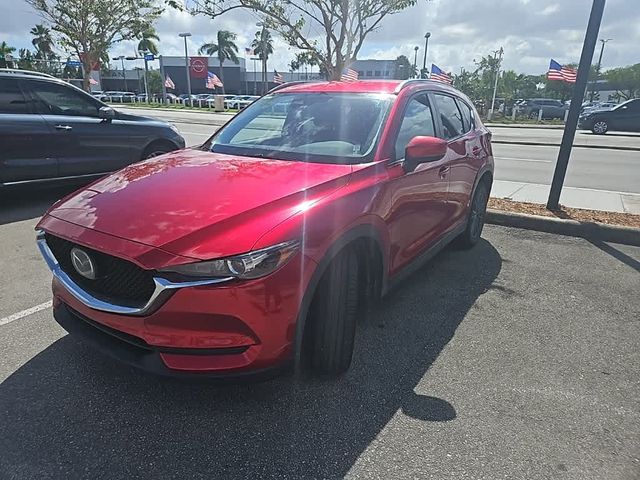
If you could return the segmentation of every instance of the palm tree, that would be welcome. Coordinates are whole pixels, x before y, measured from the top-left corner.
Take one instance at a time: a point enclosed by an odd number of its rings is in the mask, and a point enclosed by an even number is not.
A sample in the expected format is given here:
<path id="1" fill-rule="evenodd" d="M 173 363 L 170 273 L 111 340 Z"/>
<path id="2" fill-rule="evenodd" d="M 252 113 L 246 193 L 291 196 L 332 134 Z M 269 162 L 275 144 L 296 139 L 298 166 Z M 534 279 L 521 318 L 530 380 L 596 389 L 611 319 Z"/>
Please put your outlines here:
<path id="1" fill-rule="evenodd" d="M 150 53 L 154 55 L 157 55 L 159 51 L 157 46 L 154 40 L 159 41 L 159 38 L 156 31 L 153 27 L 149 25 L 145 29 L 141 31 L 139 36 L 140 40 L 137 47 L 138 52 L 143 55 L 146 53 Z"/>
<path id="2" fill-rule="evenodd" d="M 223 30 L 217 31 L 217 43 L 206 43 L 202 45 L 198 51 L 201 54 L 205 53 L 210 56 L 217 55 L 219 66 L 220 79 L 223 85 L 222 88 L 222 93 L 225 94 L 224 79 L 223 64 L 225 60 L 230 60 L 236 64 L 238 64 L 239 60 L 237 56 L 238 48 L 235 42 L 237 35 L 229 31 Z"/>
<path id="3" fill-rule="evenodd" d="M 38 24 L 30 30 L 30 34 L 33 36 L 32 43 L 36 50 L 36 58 L 47 60 L 53 56 L 53 42 L 50 29 L 41 24 Z"/>
<path id="4" fill-rule="evenodd" d="M 0 44 L 0 65 L 3 67 L 7 67 L 8 63 L 5 59 L 5 55 L 8 55 L 14 52 L 15 52 L 16 48 L 15 47 L 11 47 L 4 41 L 3 40 Z"/>
<path id="5" fill-rule="evenodd" d="M 266 93 L 267 71 L 267 63 L 269 55 L 273 53 L 273 40 L 269 30 L 263 27 L 260 31 L 256 32 L 255 38 L 250 46 L 254 49 L 255 54 L 262 60 L 262 70 L 263 94 Z"/>

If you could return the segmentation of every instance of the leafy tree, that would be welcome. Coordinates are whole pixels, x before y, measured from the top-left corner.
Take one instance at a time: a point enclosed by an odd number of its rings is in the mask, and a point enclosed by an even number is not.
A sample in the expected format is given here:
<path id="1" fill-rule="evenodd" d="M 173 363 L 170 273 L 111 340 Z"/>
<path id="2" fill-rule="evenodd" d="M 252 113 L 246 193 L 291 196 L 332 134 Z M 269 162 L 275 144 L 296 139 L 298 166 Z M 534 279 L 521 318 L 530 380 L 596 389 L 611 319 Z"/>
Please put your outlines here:
<path id="1" fill-rule="evenodd" d="M 92 65 L 106 56 L 110 47 L 115 43 L 136 38 L 157 19 L 162 10 L 156 0 L 26 0 L 42 17 L 56 35 L 61 45 L 78 56 L 84 67 L 84 88 L 89 91 L 89 78 Z"/>
<path id="2" fill-rule="evenodd" d="M 18 68 L 26 70 L 34 70 L 34 56 L 30 50 L 23 48 L 19 49 L 19 57 L 17 63 Z"/>
<path id="3" fill-rule="evenodd" d="M 397 13 L 408 7 L 416 4 L 418 0 L 186 0 L 187 8 L 194 14 L 201 14 L 214 18 L 229 11 L 237 9 L 247 9 L 264 18 L 268 27 L 279 33 L 290 46 L 310 53 L 327 73 L 329 79 L 338 81 L 343 70 L 355 60 L 367 36 L 379 27 L 382 21 L 386 16 Z M 318 40 L 310 36 L 309 32 L 317 32 Z"/>
<path id="4" fill-rule="evenodd" d="M 206 43 L 202 45 L 198 51 L 201 54 L 205 53 L 210 56 L 217 55 L 219 66 L 220 79 L 223 84 L 222 89 L 222 93 L 225 94 L 224 79 L 223 64 L 225 60 L 230 60 L 238 65 L 239 61 L 237 54 L 238 52 L 238 48 L 235 42 L 237 35 L 229 31 L 223 30 L 217 31 L 217 43 Z"/>
<path id="5" fill-rule="evenodd" d="M 5 55 L 9 55 L 14 53 L 16 49 L 17 48 L 9 46 L 4 40 L 0 44 L 0 66 L 5 68 L 9 65 L 8 64 L 5 59 Z"/>
<path id="6" fill-rule="evenodd" d="M 161 95 L 163 90 L 162 88 L 163 80 L 159 71 L 157 70 L 149 70 L 148 75 L 148 85 L 150 94 L 154 94 Z"/>
<path id="7" fill-rule="evenodd" d="M 141 31 L 138 37 L 140 40 L 137 47 L 138 52 L 143 55 L 146 53 L 150 53 L 156 56 L 159 52 L 157 45 L 155 42 L 160 40 L 155 29 L 152 25 L 149 25 Z"/>
<path id="8" fill-rule="evenodd" d="M 295 59 L 290 62 L 291 71 L 297 71 L 301 69 L 306 66 L 312 67 L 314 66 L 318 66 L 317 59 L 312 55 L 308 52 L 300 52 L 296 55 Z M 322 66 L 320 66 L 320 75 L 327 77 L 326 76 L 326 72 L 323 71 Z"/>
<path id="9" fill-rule="evenodd" d="M 612 88 L 616 90 L 615 98 L 616 96 L 618 100 L 628 100 L 640 95 L 640 63 L 635 65 L 611 69 L 605 72 L 604 76 Z"/>
<path id="10" fill-rule="evenodd" d="M 43 60 L 47 60 L 52 59 L 55 55 L 53 49 L 53 42 L 50 29 L 41 24 L 37 24 L 30 30 L 30 34 L 34 37 L 32 40 L 32 44 L 36 49 L 35 58 Z"/>
<path id="11" fill-rule="evenodd" d="M 396 58 L 395 62 L 395 66 L 394 79 L 405 80 L 411 78 L 415 72 L 413 68 L 413 65 L 405 55 L 401 55 Z"/>
<path id="12" fill-rule="evenodd" d="M 269 56 L 273 53 L 273 40 L 271 34 L 268 29 L 263 26 L 261 30 L 256 32 L 255 37 L 251 45 L 255 53 L 262 62 L 262 79 L 263 89 L 262 94 L 266 93 L 267 77 L 267 64 Z"/>

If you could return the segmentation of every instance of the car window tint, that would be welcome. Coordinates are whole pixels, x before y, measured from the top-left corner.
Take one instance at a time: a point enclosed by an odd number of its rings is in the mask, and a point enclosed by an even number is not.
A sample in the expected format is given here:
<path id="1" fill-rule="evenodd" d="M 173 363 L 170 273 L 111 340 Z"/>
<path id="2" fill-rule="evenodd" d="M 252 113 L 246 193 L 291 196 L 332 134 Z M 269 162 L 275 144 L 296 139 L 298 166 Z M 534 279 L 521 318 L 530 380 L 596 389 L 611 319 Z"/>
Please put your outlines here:
<path id="1" fill-rule="evenodd" d="M 51 82 L 30 82 L 30 86 L 38 109 L 41 113 L 51 115 L 87 116 L 98 117 L 98 105 L 93 102 L 91 98 L 87 97 L 67 86 Z"/>
<path id="2" fill-rule="evenodd" d="M 0 78 L 0 113 L 11 114 L 22 114 L 29 113 L 29 109 L 25 99 L 19 87 L 17 79 L 7 78 Z"/>
<path id="3" fill-rule="evenodd" d="M 464 133 L 464 127 L 462 119 L 462 115 L 453 97 L 439 94 L 434 94 L 437 107 L 439 111 L 441 120 L 443 125 L 443 139 L 449 139 L 454 138 Z"/>
<path id="4" fill-rule="evenodd" d="M 640 112 L 640 101 L 636 100 L 630 102 L 626 105 L 627 107 L 626 111 L 628 112 L 632 112 L 636 113 Z"/>
<path id="5" fill-rule="evenodd" d="M 410 100 L 406 108 L 395 145 L 395 158 L 398 159 L 404 158 L 405 154 L 405 149 L 410 140 L 416 136 L 435 136 L 435 130 L 431 107 L 430 107 L 427 95 L 420 95 Z"/>
<path id="6" fill-rule="evenodd" d="M 464 126 L 464 131 L 465 133 L 475 128 L 474 114 L 471 108 L 464 102 L 459 99 L 458 98 L 457 102 L 463 116 Z"/>

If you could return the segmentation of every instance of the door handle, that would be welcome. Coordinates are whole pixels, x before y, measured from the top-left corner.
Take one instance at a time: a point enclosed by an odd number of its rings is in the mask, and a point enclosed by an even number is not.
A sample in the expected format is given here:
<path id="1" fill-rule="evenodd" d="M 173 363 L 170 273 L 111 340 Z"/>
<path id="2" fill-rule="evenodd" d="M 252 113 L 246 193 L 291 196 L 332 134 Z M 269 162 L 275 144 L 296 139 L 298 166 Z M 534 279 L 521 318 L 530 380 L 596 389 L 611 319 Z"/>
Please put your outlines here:
<path id="1" fill-rule="evenodd" d="M 73 127 L 68 125 L 56 125 L 55 128 L 56 130 L 69 131 L 73 129 Z"/>
<path id="2" fill-rule="evenodd" d="M 446 178 L 446 177 L 450 170 L 450 166 L 444 166 L 440 168 L 438 172 L 439 177 L 442 179 Z"/>

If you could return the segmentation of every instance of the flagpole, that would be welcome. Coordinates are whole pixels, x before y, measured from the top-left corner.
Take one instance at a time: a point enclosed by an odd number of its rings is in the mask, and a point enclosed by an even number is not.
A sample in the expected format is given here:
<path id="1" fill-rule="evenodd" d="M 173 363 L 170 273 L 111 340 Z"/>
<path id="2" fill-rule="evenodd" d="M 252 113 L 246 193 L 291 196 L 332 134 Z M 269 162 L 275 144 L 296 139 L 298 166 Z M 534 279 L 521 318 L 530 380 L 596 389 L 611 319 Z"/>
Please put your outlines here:
<path id="1" fill-rule="evenodd" d="M 163 98 L 163 104 L 167 104 L 167 94 L 165 82 L 166 82 L 166 76 L 164 68 L 163 57 L 161 54 L 159 57 L 159 66 L 161 73 L 162 92 Z"/>

